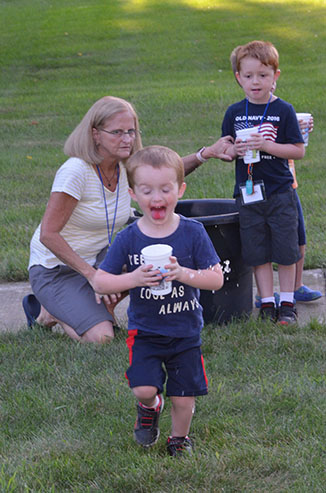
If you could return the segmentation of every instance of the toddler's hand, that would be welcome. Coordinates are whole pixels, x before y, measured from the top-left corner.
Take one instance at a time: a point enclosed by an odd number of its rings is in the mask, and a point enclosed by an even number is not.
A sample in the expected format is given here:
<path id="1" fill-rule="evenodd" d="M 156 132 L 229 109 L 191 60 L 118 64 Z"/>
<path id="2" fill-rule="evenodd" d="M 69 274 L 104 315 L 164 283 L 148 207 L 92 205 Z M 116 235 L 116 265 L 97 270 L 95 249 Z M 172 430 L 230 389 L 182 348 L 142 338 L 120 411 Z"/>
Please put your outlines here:
<path id="1" fill-rule="evenodd" d="M 170 259 L 171 263 L 163 267 L 169 271 L 165 273 L 163 273 L 163 276 L 167 281 L 180 280 L 181 275 L 182 271 L 182 268 L 179 264 L 176 257 L 171 255 Z"/>
<path id="2" fill-rule="evenodd" d="M 146 286 L 150 287 L 159 285 L 163 277 L 162 273 L 157 269 L 152 271 L 153 265 L 142 265 L 136 269 L 132 274 L 134 279 L 135 285 L 138 287 L 142 286 Z"/>

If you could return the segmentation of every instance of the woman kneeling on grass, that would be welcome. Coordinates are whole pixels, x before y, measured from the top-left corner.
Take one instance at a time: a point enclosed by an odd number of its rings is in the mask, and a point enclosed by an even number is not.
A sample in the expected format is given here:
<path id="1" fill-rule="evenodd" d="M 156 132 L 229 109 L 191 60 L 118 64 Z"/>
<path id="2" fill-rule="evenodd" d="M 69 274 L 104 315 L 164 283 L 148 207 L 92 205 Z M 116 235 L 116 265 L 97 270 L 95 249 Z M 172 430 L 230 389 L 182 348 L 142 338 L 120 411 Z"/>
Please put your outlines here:
<path id="1" fill-rule="evenodd" d="M 50 327 L 59 323 L 70 338 L 84 342 L 108 342 L 114 337 L 113 322 L 113 308 L 122 297 L 120 293 L 101 296 L 92 289 L 92 281 L 98 265 L 104 257 L 115 232 L 124 226 L 130 216 L 130 196 L 128 192 L 128 184 L 124 163 L 131 155 L 142 147 L 138 117 L 132 105 L 123 99 L 108 96 L 96 101 L 66 141 L 63 152 L 70 157 L 57 171 L 43 220 L 36 230 L 31 241 L 29 268 L 29 277 L 34 294 L 27 295 L 23 300 L 23 306 L 29 327 L 36 323 Z M 223 137 L 211 146 L 183 158 L 186 175 L 211 157 L 225 159 L 225 151 L 229 137 Z"/>

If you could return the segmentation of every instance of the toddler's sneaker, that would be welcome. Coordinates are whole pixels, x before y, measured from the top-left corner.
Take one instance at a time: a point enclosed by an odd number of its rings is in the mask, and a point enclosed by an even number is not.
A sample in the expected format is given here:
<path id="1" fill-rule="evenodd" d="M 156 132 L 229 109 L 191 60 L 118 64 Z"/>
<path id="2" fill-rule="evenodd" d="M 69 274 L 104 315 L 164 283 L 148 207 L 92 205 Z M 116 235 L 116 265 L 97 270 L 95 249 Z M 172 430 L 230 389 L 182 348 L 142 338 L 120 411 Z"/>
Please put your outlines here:
<path id="1" fill-rule="evenodd" d="M 158 395 L 160 401 L 156 408 L 147 408 L 143 406 L 139 401 L 137 404 L 137 419 L 135 424 L 134 433 L 134 437 L 137 443 L 145 447 L 149 447 L 154 445 L 157 441 L 160 435 L 160 431 L 158 425 L 160 415 L 163 410 L 164 404 L 164 400 L 162 394 Z"/>
<path id="2" fill-rule="evenodd" d="M 316 300 L 322 297 L 322 293 L 321 292 L 317 290 L 313 290 L 308 287 L 304 285 L 294 292 L 294 298 L 296 301 L 303 302 L 308 302 Z"/>
<path id="3" fill-rule="evenodd" d="M 280 306 L 279 311 L 278 319 L 278 323 L 285 325 L 295 324 L 297 321 L 297 313 L 295 308 L 294 303 L 283 301 Z"/>
<path id="4" fill-rule="evenodd" d="M 167 441 L 167 449 L 170 455 L 174 457 L 182 456 L 185 451 L 188 455 L 192 455 L 192 443 L 189 437 L 188 436 L 184 437 L 172 437 L 170 436 Z"/>
<path id="5" fill-rule="evenodd" d="M 261 306 L 262 300 L 261 296 L 257 295 L 255 297 L 255 304 L 256 308 L 260 308 Z M 275 292 L 274 291 L 274 295 L 276 307 L 278 307 L 280 302 L 280 297 L 279 293 Z"/>
<path id="6" fill-rule="evenodd" d="M 259 317 L 263 320 L 269 320 L 273 322 L 276 322 L 277 318 L 277 309 L 273 302 L 270 302 L 266 303 L 262 303 L 261 306 L 259 313 Z"/>

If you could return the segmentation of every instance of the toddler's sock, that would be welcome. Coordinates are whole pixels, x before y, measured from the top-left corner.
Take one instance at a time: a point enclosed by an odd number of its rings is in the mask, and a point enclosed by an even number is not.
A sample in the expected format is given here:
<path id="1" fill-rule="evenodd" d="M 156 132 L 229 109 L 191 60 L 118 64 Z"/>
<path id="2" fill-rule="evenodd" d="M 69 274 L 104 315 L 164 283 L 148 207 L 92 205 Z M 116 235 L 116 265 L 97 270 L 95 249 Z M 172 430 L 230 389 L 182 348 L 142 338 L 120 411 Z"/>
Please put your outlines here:
<path id="1" fill-rule="evenodd" d="M 160 401 L 159 397 L 157 396 L 159 395 L 156 395 L 156 399 L 154 405 L 152 406 L 147 406 L 142 403 L 140 403 L 143 408 L 148 409 L 154 409 L 159 405 Z"/>

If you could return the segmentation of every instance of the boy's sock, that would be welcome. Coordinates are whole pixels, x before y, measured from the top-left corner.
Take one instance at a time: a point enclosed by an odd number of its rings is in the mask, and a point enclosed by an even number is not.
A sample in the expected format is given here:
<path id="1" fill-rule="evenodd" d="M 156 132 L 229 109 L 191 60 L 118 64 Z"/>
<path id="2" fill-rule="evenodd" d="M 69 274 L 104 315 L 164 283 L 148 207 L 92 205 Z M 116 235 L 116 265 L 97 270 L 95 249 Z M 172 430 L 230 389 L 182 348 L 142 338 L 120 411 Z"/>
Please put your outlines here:
<path id="1" fill-rule="evenodd" d="M 272 303 L 270 302 L 274 303 L 275 306 L 275 297 L 273 296 L 271 297 L 262 298 L 261 302 L 262 304 L 265 303 Z"/>
<path id="2" fill-rule="evenodd" d="M 159 395 L 156 395 L 156 399 L 154 405 L 152 406 L 147 406 L 142 403 L 140 403 L 141 406 L 146 409 L 154 409 L 159 405 L 160 401 L 159 397 L 157 396 Z"/>
<path id="3" fill-rule="evenodd" d="M 284 302 L 288 302 L 293 303 L 294 301 L 294 292 L 280 292 L 280 303 Z"/>

